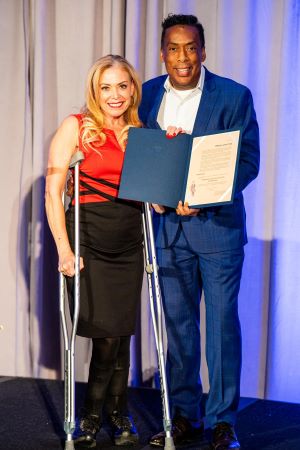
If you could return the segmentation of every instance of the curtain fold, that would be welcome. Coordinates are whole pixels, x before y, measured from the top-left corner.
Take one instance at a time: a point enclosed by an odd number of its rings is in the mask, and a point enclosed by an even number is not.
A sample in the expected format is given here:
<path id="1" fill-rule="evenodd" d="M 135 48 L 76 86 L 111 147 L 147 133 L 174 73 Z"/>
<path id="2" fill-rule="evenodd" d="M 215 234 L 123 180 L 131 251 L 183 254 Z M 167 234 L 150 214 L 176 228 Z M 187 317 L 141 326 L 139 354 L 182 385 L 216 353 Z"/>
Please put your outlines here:
<path id="1" fill-rule="evenodd" d="M 28 337 L 29 319 L 28 302 L 29 294 L 30 274 L 28 269 L 29 255 L 28 235 L 29 231 L 30 203 L 26 203 L 26 194 L 31 183 L 31 122 L 29 98 L 28 68 L 29 54 L 29 34 L 27 29 L 29 6 L 27 1 L 7 2 L 0 0 L 0 57 L 1 79 L 1 100 L 0 104 L 1 118 L 0 124 L 1 136 L 1 160 L 2 174 L 0 178 L 0 185 L 2 201 L 1 228 L 1 234 L 0 247 L 1 251 L 0 272 L 1 276 L 0 329 L 1 350 L 0 355 L 0 371 L 4 374 L 27 373 L 30 369 L 30 362 L 28 358 L 29 341 Z"/>

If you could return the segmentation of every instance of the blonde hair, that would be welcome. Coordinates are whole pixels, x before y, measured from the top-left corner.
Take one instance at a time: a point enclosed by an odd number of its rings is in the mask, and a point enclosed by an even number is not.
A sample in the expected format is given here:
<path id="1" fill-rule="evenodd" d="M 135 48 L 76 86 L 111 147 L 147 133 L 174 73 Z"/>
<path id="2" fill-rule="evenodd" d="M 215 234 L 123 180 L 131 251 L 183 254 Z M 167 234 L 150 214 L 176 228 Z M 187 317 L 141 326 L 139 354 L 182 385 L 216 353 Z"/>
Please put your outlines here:
<path id="1" fill-rule="evenodd" d="M 104 144 L 106 137 L 103 131 L 104 121 L 104 116 L 99 106 L 99 96 L 100 92 L 99 85 L 100 80 L 105 70 L 115 66 L 119 66 L 127 72 L 134 85 L 134 90 L 132 98 L 132 102 L 124 114 L 124 118 L 126 125 L 123 129 L 119 138 L 120 145 L 125 148 L 129 127 L 141 127 L 142 125 L 138 115 L 138 108 L 141 101 L 141 83 L 135 70 L 131 64 L 122 56 L 109 54 L 97 60 L 89 71 L 86 86 L 86 104 L 82 110 L 84 115 L 83 124 L 82 143 L 85 148 L 92 142 L 100 140 L 100 145 Z"/>

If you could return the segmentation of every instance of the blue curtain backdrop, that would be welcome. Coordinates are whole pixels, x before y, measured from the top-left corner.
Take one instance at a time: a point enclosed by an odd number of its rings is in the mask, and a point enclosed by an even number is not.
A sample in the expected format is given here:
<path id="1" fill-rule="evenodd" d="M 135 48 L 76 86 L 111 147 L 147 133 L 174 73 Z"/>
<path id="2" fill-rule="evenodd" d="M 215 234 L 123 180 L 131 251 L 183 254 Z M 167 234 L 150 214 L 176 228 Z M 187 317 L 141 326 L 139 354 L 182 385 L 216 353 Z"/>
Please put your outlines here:
<path id="1" fill-rule="evenodd" d="M 300 156 L 300 0 L 87 0 L 0 0 L 1 144 L 1 186 L 3 211 L 0 228 L 1 267 L 0 328 L 0 375 L 61 378 L 61 350 L 57 295 L 56 256 L 44 213 L 44 179 L 49 143 L 54 131 L 65 116 L 78 111 L 84 102 L 84 85 L 87 71 L 96 58 L 107 53 L 118 53 L 127 57 L 137 68 L 143 81 L 163 73 L 164 69 L 159 60 L 160 22 L 170 12 L 196 15 L 205 27 L 207 58 L 205 64 L 209 70 L 247 85 L 252 91 L 260 129 L 261 143 L 261 168 L 259 176 L 245 191 L 249 243 L 245 249 L 246 255 L 239 302 L 243 339 L 242 395 L 294 402 L 300 402 L 299 380 L 300 376 L 300 305 L 298 289 L 299 280 L 300 230 L 299 186 Z M 134 341 L 130 383 L 138 385 L 152 378 L 157 370 L 146 288 L 144 287 L 139 332 Z M 77 378 L 85 380 L 87 375 L 89 343 L 78 340 Z M 203 362 L 202 371 L 204 386 L 208 389 L 206 368 Z M 202 322 L 203 344 L 206 339 Z"/>
<path id="2" fill-rule="evenodd" d="M 241 49 L 238 44 L 238 36 L 231 35 L 228 43 L 231 49 L 228 57 L 224 56 L 222 63 L 225 70 L 229 75 L 237 63 L 244 68 L 242 82 L 249 86 L 253 93 L 261 134 L 261 170 L 259 178 L 245 193 L 246 199 L 249 243 L 246 247 L 246 260 L 240 298 L 240 308 L 244 337 L 244 358 L 242 391 L 246 392 L 252 389 L 251 380 L 256 381 L 258 389 L 265 397 L 300 402 L 299 390 L 297 386 L 300 375 L 300 306 L 298 285 L 299 279 L 299 235 L 300 221 L 299 206 L 300 134 L 299 130 L 300 118 L 300 84 L 299 80 L 300 58 L 300 2 L 295 0 L 284 2 L 255 1 L 248 5 L 248 26 L 245 32 L 246 48 Z M 230 23 L 230 16 L 234 17 L 229 7 L 223 17 L 226 28 Z M 260 366 L 260 377 L 249 376 Z M 277 21 L 282 21 L 279 27 Z"/>
<path id="3" fill-rule="evenodd" d="M 300 66 L 300 1 L 294 1 L 287 5 L 284 16 L 284 27 L 286 31 L 282 40 L 281 50 L 280 77 L 278 111 L 278 119 L 275 125 L 277 140 L 275 174 L 273 226 L 273 235 L 271 243 L 271 253 L 270 278 L 271 282 L 268 333 L 269 346 L 267 372 L 266 395 L 270 397 L 288 398 L 292 400 L 300 401 L 300 395 L 297 386 L 300 375 L 300 321 L 299 270 L 300 240 L 299 236 L 300 226 L 299 192 L 300 154 L 300 84 L 299 80 Z"/>

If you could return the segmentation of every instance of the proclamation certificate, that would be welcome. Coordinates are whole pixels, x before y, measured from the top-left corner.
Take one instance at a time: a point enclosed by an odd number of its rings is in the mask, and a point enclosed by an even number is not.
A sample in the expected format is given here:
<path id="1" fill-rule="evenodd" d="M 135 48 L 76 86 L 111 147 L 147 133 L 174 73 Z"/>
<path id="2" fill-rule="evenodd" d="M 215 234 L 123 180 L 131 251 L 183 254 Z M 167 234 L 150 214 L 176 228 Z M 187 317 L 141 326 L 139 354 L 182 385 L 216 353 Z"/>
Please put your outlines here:
<path id="1" fill-rule="evenodd" d="M 230 202 L 232 198 L 236 171 L 236 165 L 238 156 L 240 131 L 237 130 L 198 137 L 194 137 L 192 148 L 184 200 L 191 206 L 202 205 L 209 205 Z"/>

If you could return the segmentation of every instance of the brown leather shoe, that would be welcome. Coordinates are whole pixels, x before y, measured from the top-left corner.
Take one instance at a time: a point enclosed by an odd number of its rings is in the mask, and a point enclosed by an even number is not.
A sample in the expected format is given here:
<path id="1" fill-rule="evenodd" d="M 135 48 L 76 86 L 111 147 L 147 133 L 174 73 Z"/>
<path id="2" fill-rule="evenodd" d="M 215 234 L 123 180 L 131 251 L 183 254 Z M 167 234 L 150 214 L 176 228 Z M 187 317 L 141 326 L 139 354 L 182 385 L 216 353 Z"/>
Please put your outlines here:
<path id="1" fill-rule="evenodd" d="M 200 427 L 198 428 L 193 427 L 187 419 L 181 416 L 178 416 L 173 419 L 172 424 L 172 435 L 175 446 L 181 444 L 190 442 L 194 440 L 203 436 L 204 430 L 204 426 L 202 422 L 200 423 Z M 165 447 L 165 433 L 166 432 L 162 431 L 151 438 L 149 442 L 150 445 L 156 447 Z"/>
<path id="2" fill-rule="evenodd" d="M 240 449 L 240 445 L 237 439 L 233 426 L 228 423 L 224 422 L 219 422 L 213 430 L 212 435 L 212 446 L 213 450 L 221 450 Z"/>

